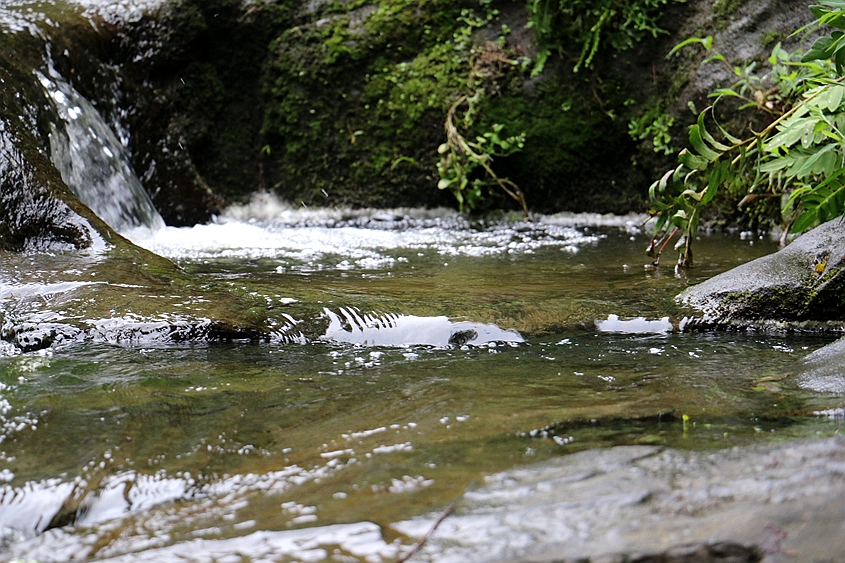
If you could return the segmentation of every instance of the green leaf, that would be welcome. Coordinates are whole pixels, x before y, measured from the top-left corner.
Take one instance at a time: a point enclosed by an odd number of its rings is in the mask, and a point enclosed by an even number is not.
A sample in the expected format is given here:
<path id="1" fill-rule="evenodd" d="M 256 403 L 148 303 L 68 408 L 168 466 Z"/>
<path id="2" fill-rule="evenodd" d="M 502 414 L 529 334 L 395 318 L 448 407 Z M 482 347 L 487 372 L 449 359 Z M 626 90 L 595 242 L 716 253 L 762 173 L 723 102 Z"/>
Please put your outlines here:
<path id="1" fill-rule="evenodd" d="M 819 160 L 831 151 L 837 148 L 836 145 L 829 144 L 817 152 L 814 153 L 805 158 L 798 168 L 791 172 L 794 176 L 800 179 L 812 173 Z"/>
<path id="2" fill-rule="evenodd" d="M 806 128 L 812 130 L 817 120 L 813 118 L 808 118 L 802 117 L 797 119 L 792 118 L 783 122 L 781 125 L 783 128 L 780 132 L 769 139 L 765 146 L 765 150 L 770 151 L 778 147 L 790 147 L 803 138 Z"/>
<path id="3" fill-rule="evenodd" d="M 765 173 L 771 173 L 780 171 L 790 166 L 794 163 L 794 159 L 787 157 L 779 157 L 761 164 L 759 168 L 760 172 Z"/>
<path id="4" fill-rule="evenodd" d="M 668 220 L 668 214 L 662 212 L 658 217 L 655 225 L 654 232 L 656 234 L 661 232 L 665 226 Z"/>
<path id="5" fill-rule="evenodd" d="M 743 141 L 733 136 L 724 128 L 720 125 L 717 124 L 721 132 L 726 139 L 730 142 L 735 145 L 740 145 Z"/>
<path id="6" fill-rule="evenodd" d="M 802 57 L 801 62 L 807 62 L 815 60 L 822 60 L 829 59 L 833 54 L 833 46 L 834 40 L 830 37 L 822 37 L 816 40 L 808 52 Z"/>
<path id="7" fill-rule="evenodd" d="M 724 152 L 730 150 L 730 147 L 719 142 L 707 131 L 704 122 L 704 111 L 698 117 L 697 121 L 702 138 L 714 148 L 719 151 Z"/>
<path id="8" fill-rule="evenodd" d="M 680 195 L 694 199 L 696 202 L 700 202 L 703 195 L 703 192 L 700 193 L 693 189 L 687 189 Z"/>
<path id="9" fill-rule="evenodd" d="M 813 226 L 817 221 L 817 215 L 814 211 L 806 210 L 796 220 L 791 227 L 790 232 L 795 233 L 800 233 Z"/>
<path id="10" fill-rule="evenodd" d="M 803 195 L 812 191 L 812 188 L 806 186 L 802 186 L 804 187 L 797 188 L 791 193 L 788 199 L 787 203 L 784 207 L 784 211 L 792 204 L 796 203 Z"/>
<path id="11" fill-rule="evenodd" d="M 739 93 L 734 90 L 730 88 L 719 88 L 707 96 L 712 97 L 741 97 Z"/>
<path id="12" fill-rule="evenodd" d="M 842 29 L 845 29 L 845 16 L 837 11 L 826 14 L 823 23 L 830 26 Z"/>
<path id="13" fill-rule="evenodd" d="M 712 172 L 708 180 L 708 185 L 704 192 L 700 201 L 701 205 L 706 205 L 714 198 L 720 186 L 727 177 L 727 173 L 730 167 L 730 162 L 726 161 L 716 166 Z"/>
<path id="14" fill-rule="evenodd" d="M 835 84 L 827 87 L 825 94 L 819 95 L 825 97 L 825 102 L 823 106 L 832 112 L 838 110 L 845 92 L 845 86 Z M 845 51 L 840 51 L 843 55 L 845 55 Z"/>
<path id="15" fill-rule="evenodd" d="M 697 170 L 705 170 L 710 162 L 707 158 L 690 153 L 687 149 L 683 149 L 678 156 L 678 161 L 689 168 Z"/>
<path id="16" fill-rule="evenodd" d="M 828 13 L 828 9 L 826 7 L 817 5 L 810 5 L 809 9 L 818 20 Z"/>
<path id="17" fill-rule="evenodd" d="M 692 125 L 689 129 L 689 139 L 694 148 L 698 153 L 709 161 L 714 161 L 720 157 L 721 153 L 715 151 L 705 144 L 701 134 L 701 130 L 699 125 Z"/>
<path id="18" fill-rule="evenodd" d="M 708 52 L 711 48 L 713 39 L 711 35 L 703 38 L 693 37 L 687 39 L 675 45 L 667 55 L 666 58 L 670 57 L 676 53 L 681 49 L 689 45 L 695 44 L 699 44 L 703 46 Z"/>
<path id="19" fill-rule="evenodd" d="M 841 158 L 837 151 L 831 150 L 832 151 L 825 152 L 813 168 L 812 173 L 822 175 L 827 178 L 834 176 L 836 169 L 841 166 L 842 159 Z"/>

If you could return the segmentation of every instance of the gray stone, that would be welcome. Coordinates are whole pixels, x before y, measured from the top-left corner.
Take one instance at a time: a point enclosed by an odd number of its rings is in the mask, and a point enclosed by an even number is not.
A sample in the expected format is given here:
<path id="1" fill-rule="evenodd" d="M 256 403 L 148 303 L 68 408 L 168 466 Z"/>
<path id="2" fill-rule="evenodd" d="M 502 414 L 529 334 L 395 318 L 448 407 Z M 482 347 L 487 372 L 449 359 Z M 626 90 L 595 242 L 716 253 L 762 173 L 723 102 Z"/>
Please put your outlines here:
<path id="1" fill-rule="evenodd" d="M 799 385 L 804 388 L 823 393 L 836 393 L 845 395 L 845 339 L 840 339 L 813 352 L 800 361 L 796 368 L 796 375 Z M 843 414 L 842 409 L 827 412 L 819 413 L 834 418 L 842 418 Z"/>
<path id="2" fill-rule="evenodd" d="M 456 505 L 455 512 L 441 523 L 414 561 L 443 563 L 502 562 L 542 563 L 762 561 L 769 563 L 792 561 L 841 561 L 845 494 L 845 476 L 842 459 L 845 454 L 845 440 L 838 438 L 733 448 L 716 452 L 693 452 L 638 446 L 625 446 L 580 452 L 537 465 L 519 468 L 488 477 L 483 487 L 468 493 Z M 392 527 L 413 537 L 420 537 L 432 527 L 435 517 L 396 523 Z"/>
<path id="3" fill-rule="evenodd" d="M 845 225 L 838 219 L 822 225 L 800 237 L 780 251 L 745 264 L 710 279 L 681 293 L 676 299 L 679 303 L 696 309 L 698 313 L 683 326 L 769 326 L 777 328 L 838 329 L 845 321 Z"/>

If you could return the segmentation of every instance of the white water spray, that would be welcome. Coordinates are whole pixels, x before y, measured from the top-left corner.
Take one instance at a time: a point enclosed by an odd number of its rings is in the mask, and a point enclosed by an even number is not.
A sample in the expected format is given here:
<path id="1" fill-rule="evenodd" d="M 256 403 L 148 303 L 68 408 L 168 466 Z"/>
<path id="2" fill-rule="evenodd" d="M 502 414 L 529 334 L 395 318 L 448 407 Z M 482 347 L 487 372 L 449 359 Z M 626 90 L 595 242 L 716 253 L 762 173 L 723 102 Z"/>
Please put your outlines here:
<path id="1" fill-rule="evenodd" d="M 123 233 L 142 227 L 154 231 L 164 227 L 164 223 L 131 167 L 122 145 L 94 106 L 49 67 L 48 71 L 49 77 L 36 71 L 38 77 L 57 113 L 60 121 L 52 124 L 50 135 L 51 158 L 65 182 L 81 201 L 116 231 Z"/>

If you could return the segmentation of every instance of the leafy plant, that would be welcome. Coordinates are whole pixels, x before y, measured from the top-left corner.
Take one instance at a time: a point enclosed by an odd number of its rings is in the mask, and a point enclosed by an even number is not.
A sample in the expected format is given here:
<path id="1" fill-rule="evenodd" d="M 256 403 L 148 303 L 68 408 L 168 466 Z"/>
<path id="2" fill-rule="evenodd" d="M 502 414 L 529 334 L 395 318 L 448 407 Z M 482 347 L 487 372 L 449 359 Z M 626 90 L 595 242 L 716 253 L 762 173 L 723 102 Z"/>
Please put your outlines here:
<path id="1" fill-rule="evenodd" d="M 725 98 L 738 99 L 741 109 L 752 109 L 769 115 L 772 121 L 759 132 L 751 130 L 740 140 L 716 122 L 712 129 L 720 134 L 718 139 L 709 131 L 705 123 L 708 114 L 715 117 L 711 107 L 701 113 L 689 132 L 690 149 L 681 150 L 678 166 L 653 184 L 649 192 L 653 215 L 658 217 L 649 251 L 656 255 L 655 265 L 659 263 L 660 255 L 675 234 L 681 231 L 679 266 L 692 266 L 691 241 L 699 223 L 701 211 L 721 189 L 745 192 L 741 205 L 759 197 L 782 197 L 785 201 L 784 212 L 788 231 L 798 232 L 845 213 L 845 88 L 841 74 L 845 60 L 845 39 L 838 29 L 829 37 L 821 37 L 806 54 L 788 53 L 778 43 L 769 60 L 772 70 L 764 75 L 758 75 L 754 65 L 732 67 L 738 81 L 730 87 L 717 89 L 712 95 L 716 103 Z M 810 7 L 818 19 L 811 26 L 829 25 L 845 29 L 845 0 L 824 0 L 823 5 Z M 693 38 L 678 45 L 672 52 L 691 44 L 700 44 L 710 52 L 713 40 Z M 716 53 L 709 58 L 727 64 L 723 56 Z"/>
<path id="2" fill-rule="evenodd" d="M 678 150 L 672 146 L 672 138 L 670 133 L 670 129 L 674 124 L 674 118 L 656 108 L 654 108 L 637 119 L 632 119 L 629 123 L 629 133 L 632 138 L 640 141 L 650 139 L 652 144 L 654 152 L 669 155 Z"/>

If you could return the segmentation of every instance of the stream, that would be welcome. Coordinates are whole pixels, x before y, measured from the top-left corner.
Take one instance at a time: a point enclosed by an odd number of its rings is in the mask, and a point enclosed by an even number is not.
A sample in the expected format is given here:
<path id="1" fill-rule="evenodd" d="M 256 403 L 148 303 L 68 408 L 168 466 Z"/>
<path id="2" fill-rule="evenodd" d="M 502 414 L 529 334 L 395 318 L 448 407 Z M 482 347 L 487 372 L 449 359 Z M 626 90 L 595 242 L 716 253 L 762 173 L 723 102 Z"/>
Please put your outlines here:
<path id="1" fill-rule="evenodd" d="M 307 209 L 258 192 L 250 203 L 230 207 L 208 224 L 179 228 L 165 226 L 128 162 L 126 133 L 105 118 L 54 69 L 49 52 L 31 78 L 40 87 L 51 121 L 48 152 L 63 180 L 96 214 L 137 245 L 176 263 L 179 271 L 131 262 L 134 255 L 95 237 L 91 249 L 75 252 L 63 247 L 0 253 L 0 561 L 130 561 L 391 563 L 411 554 L 417 562 L 565 561 L 704 543 L 716 550 L 790 557 L 799 551 L 784 547 L 788 529 L 805 554 L 827 556 L 841 534 L 842 475 L 843 378 L 801 376 L 801 359 L 838 338 L 831 333 L 685 330 L 687 314 L 673 299 L 688 286 L 778 249 L 771 237 L 750 233 L 701 235 L 696 242 L 696 268 L 683 272 L 646 266 L 647 217 L 586 215 L 506 216 L 472 221 L 448 209 Z M 70 3 L 7 3 L 0 11 L 4 34 L 42 35 L 55 26 L 48 14 Z M 265 332 L 214 333 L 214 321 L 244 303 Z M 146 2 L 85 1 L 74 4 L 103 18 L 140 18 Z M 798 512 L 782 513 L 803 499 L 801 510 L 834 527 L 819 527 L 822 542 L 808 535 Z M 712 543 L 738 541 L 733 533 L 760 539 L 752 546 Z M 413 546 L 442 523 L 420 552 Z"/>
<path id="2" fill-rule="evenodd" d="M 686 275 L 643 268 L 647 238 L 631 217 L 550 216 L 531 223 L 505 221 L 473 226 L 452 211 L 298 211 L 265 196 L 228 212 L 214 224 L 134 232 L 137 242 L 171 258 L 195 276 L 259 295 L 280 318 L 296 321 L 305 309 L 324 319 L 325 332 L 317 338 L 293 337 L 274 342 L 174 343 L 154 338 L 121 342 L 92 339 L 0 358 L 2 487 L 0 491 L 0 541 L 14 559 L 46 561 L 86 560 L 129 561 L 395 561 L 421 533 L 410 519 L 439 512 L 496 473 L 607 446 L 665 447 L 704 452 L 839 432 L 841 393 L 808 389 L 788 374 L 797 360 L 834 339 L 829 335 L 740 332 L 680 332 L 683 317 L 671 298 L 689 284 L 776 249 L 766 237 L 711 235 L 698 240 L 699 266 Z M 54 301 L 62 275 L 37 269 L 57 258 L 30 255 L 31 275 L 42 279 L 42 301 Z M 482 544 L 454 561 L 493 557 Z M 514 523 L 505 533 L 517 538 L 526 531 Z"/>

